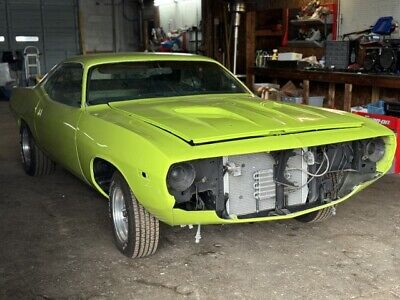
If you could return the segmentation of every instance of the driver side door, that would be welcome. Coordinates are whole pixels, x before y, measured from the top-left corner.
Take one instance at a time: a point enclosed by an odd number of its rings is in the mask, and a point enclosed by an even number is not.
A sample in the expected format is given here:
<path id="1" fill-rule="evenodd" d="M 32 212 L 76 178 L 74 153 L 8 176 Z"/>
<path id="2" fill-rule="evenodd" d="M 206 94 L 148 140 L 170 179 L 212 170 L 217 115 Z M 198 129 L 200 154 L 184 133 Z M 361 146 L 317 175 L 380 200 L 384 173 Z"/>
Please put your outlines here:
<path id="1" fill-rule="evenodd" d="M 83 112 L 81 105 L 82 101 L 82 91 L 83 69 L 82 65 L 77 63 L 66 63 L 61 65 L 53 72 L 48 77 L 39 87 L 41 90 L 41 99 L 36 110 L 35 123 L 39 144 L 48 155 L 55 161 L 63 166 L 77 176 L 83 178 L 82 173 L 77 153 L 76 138 L 79 120 Z"/>

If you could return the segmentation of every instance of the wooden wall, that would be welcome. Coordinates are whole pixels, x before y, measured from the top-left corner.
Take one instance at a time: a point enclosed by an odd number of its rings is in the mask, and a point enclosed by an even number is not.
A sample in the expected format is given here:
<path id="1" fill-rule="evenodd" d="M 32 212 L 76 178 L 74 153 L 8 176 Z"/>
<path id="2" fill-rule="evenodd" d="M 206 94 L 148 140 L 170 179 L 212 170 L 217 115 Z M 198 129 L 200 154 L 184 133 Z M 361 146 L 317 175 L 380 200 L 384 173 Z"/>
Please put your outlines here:
<path id="1" fill-rule="evenodd" d="M 202 18 L 203 41 L 202 50 L 205 55 L 214 58 L 222 63 L 225 62 L 225 66 L 229 67 L 232 63 L 233 51 L 233 34 L 232 34 L 230 46 L 230 62 L 227 62 L 227 48 L 225 26 L 230 23 L 231 13 L 228 12 L 228 2 L 223 0 L 202 0 L 202 12 L 203 20 Z M 245 74 L 246 72 L 245 50 L 246 36 L 245 24 L 246 24 L 245 14 L 241 14 L 241 20 L 239 30 L 238 57 L 237 64 L 238 74 Z"/>
<path id="2" fill-rule="evenodd" d="M 203 28 L 203 43 L 202 48 L 204 55 L 211 57 L 221 62 L 225 61 L 225 65 L 229 67 L 229 63 L 226 62 L 227 55 L 226 51 L 227 45 L 225 39 L 225 35 L 224 31 L 225 25 L 225 16 L 228 24 L 230 20 L 231 15 L 228 11 L 228 1 L 224 0 L 202 0 L 202 14 L 203 18 L 202 22 Z M 266 1 L 258 0 L 246 0 L 246 11 L 260 11 L 270 9 L 295 8 L 300 8 L 310 1 L 308 0 L 270 0 Z M 246 14 L 242 14 L 239 38 L 238 53 L 238 74 L 246 74 Z M 317 55 L 319 58 L 324 54 L 318 49 L 314 51 L 309 49 L 309 55 Z M 330 3 L 338 3 L 338 0 L 321 0 L 321 3 L 325 4 Z M 233 38 L 232 36 L 230 47 L 233 53 Z M 280 46 L 279 42 L 276 43 L 276 49 Z M 295 51 L 296 49 L 291 50 Z"/>
<path id="3" fill-rule="evenodd" d="M 203 37 L 203 43 L 202 48 L 204 55 L 209 56 L 223 63 L 224 53 L 226 58 L 226 47 L 224 29 L 225 24 L 224 13 L 229 24 L 230 13 L 227 12 L 227 1 L 223 0 L 202 0 L 202 13 L 203 19 L 202 23 Z M 247 12 L 252 11 L 256 12 L 271 9 L 294 8 L 301 8 L 310 1 L 308 0 L 247 0 Z M 243 14 L 241 22 L 238 57 L 238 74 L 245 74 L 246 72 L 246 43 L 252 42 L 246 35 L 246 26 L 253 25 L 250 21 L 245 19 L 245 14 Z M 353 95 L 353 105 L 361 105 L 371 102 L 371 91 L 367 88 L 354 86 Z M 310 90 L 310 95 L 326 95 L 328 90 L 328 84 L 318 83 L 311 83 Z M 380 98 L 400 100 L 400 90 L 388 89 L 380 89 Z M 304 56 L 315 55 L 319 58 L 324 55 L 323 48 L 316 49 L 310 48 L 308 52 Z M 343 96 L 343 87 L 338 84 L 336 95 L 339 105 Z M 322 4 L 327 4 L 332 3 L 339 4 L 339 0 L 321 0 Z M 304 52 L 305 48 L 299 49 L 290 49 L 286 48 L 287 51 L 295 51 Z M 254 53 L 248 53 L 247 55 L 251 55 L 255 56 L 255 50 Z M 282 81 L 281 85 L 287 81 Z"/>

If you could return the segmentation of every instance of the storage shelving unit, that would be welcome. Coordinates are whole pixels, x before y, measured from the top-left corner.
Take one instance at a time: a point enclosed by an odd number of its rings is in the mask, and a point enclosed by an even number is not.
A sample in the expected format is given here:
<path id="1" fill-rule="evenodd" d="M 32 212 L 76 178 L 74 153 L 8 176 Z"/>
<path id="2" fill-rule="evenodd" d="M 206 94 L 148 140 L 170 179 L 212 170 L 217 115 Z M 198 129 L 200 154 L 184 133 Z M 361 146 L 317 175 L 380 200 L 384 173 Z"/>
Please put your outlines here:
<path id="1" fill-rule="evenodd" d="M 296 40 L 293 37 L 295 32 L 301 27 L 306 28 L 312 28 L 310 27 L 318 28 L 321 32 L 325 40 L 330 34 L 333 40 L 337 39 L 336 38 L 336 32 L 337 20 L 336 22 L 337 15 L 336 4 L 328 4 L 323 6 L 327 6 L 332 13 L 323 18 L 313 19 L 295 19 L 296 14 L 297 16 L 298 11 L 297 9 L 291 10 L 289 14 L 289 19 L 290 17 L 288 32 L 289 30 L 289 40 L 287 45 L 293 47 L 302 47 L 306 48 L 313 47 L 318 47 L 323 48 L 325 45 L 324 41 L 318 41 Z"/>
<path id="2" fill-rule="evenodd" d="M 337 4 L 323 4 L 333 12 L 325 19 L 317 19 L 299 20 L 295 18 L 299 11 L 299 8 L 293 8 L 269 9 L 261 11 L 248 11 L 246 14 L 246 68 L 254 67 L 256 50 L 265 50 L 269 52 L 278 47 L 280 52 L 284 51 L 291 52 L 302 52 L 304 56 L 315 55 L 319 57 L 323 56 L 324 48 L 324 43 L 313 41 L 297 40 L 293 40 L 296 31 L 301 26 L 307 27 L 312 26 L 321 28 L 322 32 L 325 37 L 332 33 L 332 39 L 336 40 L 337 22 Z M 247 84 L 250 85 L 251 79 L 247 78 Z"/>

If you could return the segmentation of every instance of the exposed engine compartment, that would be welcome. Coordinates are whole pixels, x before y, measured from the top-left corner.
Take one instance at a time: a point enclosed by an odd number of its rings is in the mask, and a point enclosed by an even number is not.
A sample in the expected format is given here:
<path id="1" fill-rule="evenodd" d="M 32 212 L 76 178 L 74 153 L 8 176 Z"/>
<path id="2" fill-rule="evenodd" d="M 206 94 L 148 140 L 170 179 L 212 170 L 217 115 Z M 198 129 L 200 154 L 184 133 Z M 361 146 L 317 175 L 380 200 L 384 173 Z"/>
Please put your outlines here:
<path id="1" fill-rule="evenodd" d="M 337 200 L 350 193 L 354 187 L 377 176 L 376 164 L 385 154 L 385 145 L 382 137 L 373 139 L 362 140 L 304 148 L 212 158 L 196 160 L 172 165 L 168 174 L 167 181 L 169 192 L 174 196 L 176 201 L 175 208 L 180 208 L 186 210 L 215 210 L 221 218 L 245 218 L 287 214 Z"/>

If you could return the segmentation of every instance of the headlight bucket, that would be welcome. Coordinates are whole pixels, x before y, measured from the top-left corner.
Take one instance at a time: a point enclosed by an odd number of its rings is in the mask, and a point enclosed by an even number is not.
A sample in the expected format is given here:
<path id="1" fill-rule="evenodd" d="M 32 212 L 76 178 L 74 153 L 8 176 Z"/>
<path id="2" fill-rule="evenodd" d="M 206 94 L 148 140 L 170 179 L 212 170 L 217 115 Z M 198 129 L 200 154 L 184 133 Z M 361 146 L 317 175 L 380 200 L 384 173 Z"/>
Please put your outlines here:
<path id="1" fill-rule="evenodd" d="M 376 162 L 380 161 L 383 157 L 385 153 L 385 144 L 382 138 L 376 138 L 369 140 L 365 147 L 363 159 L 368 160 L 372 162 Z"/>
<path id="2" fill-rule="evenodd" d="M 168 172 L 167 179 L 167 185 L 172 189 L 179 192 L 182 192 L 188 189 L 193 183 L 196 177 L 196 172 L 194 166 L 190 163 L 184 162 L 182 163 L 178 163 L 171 166 Z"/>

